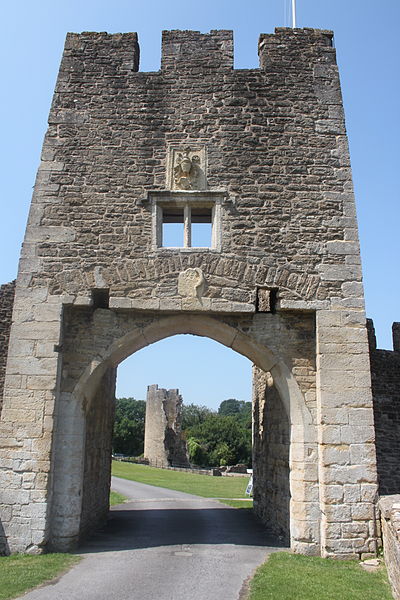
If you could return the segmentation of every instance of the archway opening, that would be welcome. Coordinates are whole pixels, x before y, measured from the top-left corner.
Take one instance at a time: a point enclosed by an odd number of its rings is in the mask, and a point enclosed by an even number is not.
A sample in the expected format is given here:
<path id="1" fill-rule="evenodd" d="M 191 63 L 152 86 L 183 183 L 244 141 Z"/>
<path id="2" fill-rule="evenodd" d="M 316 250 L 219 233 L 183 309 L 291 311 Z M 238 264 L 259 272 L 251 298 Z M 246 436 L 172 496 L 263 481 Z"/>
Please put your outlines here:
<path id="1" fill-rule="evenodd" d="M 301 469 L 302 459 L 295 459 L 296 463 L 285 467 L 281 478 L 272 476 L 282 463 L 278 459 L 277 452 L 288 447 L 287 440 L 289 436 L 286 425 L 290 422 L 290 442 L 301 445 L 305 413 L 302 404 L 302 396 L 290 371 L 265 345 L 258 342 L 256 336 L 243 331 L 232 319 L 228 322 L 201 315 L 183 315 L 143 320 L 134 328 L 125 314 L 112 313 L 104 309 L 97 309 L 92 315 L 71 314 L 70 318 L 82 320 L 91 327 L 81 328 L 81 345 L 89 348 L 92 359 L 80 365 L 76 361 L 77 336 L 65 337 L 65 369 L 70 375 L 61 391 L 58 419 L 63 428 L 56 433 L 64 442 L 63 454 L 56 452 L 52 531 L 53 547 L 70 547 L 72 542 L 89 532 L 107 516 L 111 454 L 112 408 L 115 391 L 116 368 L 125 358 L 143 348 L 161 340 L 184 333 L 212 339 L 246 357 L 265 375 L 273 379 L 272 402 L 280 408 L 275 410 L 275 421 L 268 410 L 258 411 L 258 427 L 262 419 L 264 431 L 282 415 L 286 414 L 281 448 L 277 442 L 265 444 L 266 434 L 258 446 L 257 461 L 264 460 L 268 455 L 272 466 L 270 470 L 258 469 L 255 483 L 258 515 L 265 518 L 267 514 L 280 524 L 280 535 L 288 538 L 289 517 L 287 512 L 285 520 L 274 516 L 274 512 L 288 504 L 291 493 L 289 483 L 280 486 L 280 493 L 288 494 L 283 503 L 278 493 L 268 495 L 268 487 L 265 482 L 265 474 L 269 473 L 271 485 L 288 476 L 293 467 Z M 64 468 L 70 467 L 67 478 L 59 476 L 60 458 Z M 74 438 L 73 450 L 66 450 L 69 438 Z M 74 496 L 66 511 L 66 499 L 72 492 Z M 73 414 L 73 419 L 64 420 L 64 416 Z M 69 323 L 71 332 L 78 331 Z M 112 337 L 108 334 L 112 325 Z M 68 512 L 68 522 L 64 517 Z M 293 529 L 292 519 L 289 527 Z"/>
<path id="2" fill-rule="evenodd" d="M 155 466 L 166 464 L 167 455 L 164 444 L 166 435 L 171 434 L 171 450 L 174 451 L 174 439 L 187 441 L 187 458 L 173 452 L 168 459 L 173 466 L 188 466 L 188 461 L 195 467 L 218 467 L 224 464 L 231 465 L 237 462 L 245 463 L 251 468 L 251 381 L 252 377 L 251 362 L 246 358 L 213 340 L 191 335 L 176 335 L 157 342 L 133 354 L 120 364 L 118 368 L 116 398 L 116 420 L 114 432 L 113 449 L 115 453 L 135 457 L 144 452 L 145 459 Z M 144 419 L 145 411 L 147 415 L 146 432 L 147 449 L 144 448 Z M 136 442 L 133 432 L 141 437 L 140 444 Z"/>
<path id="3" fill-rule="evenodd" d="M 281 541 L 288 542 L 290 537 L 289 506 L 290 502 L 289 465 L 290 430 L 288 417 L 271 375 L 252 365 L 250 360 L 227 347 L 207 338 L 182 334 L 162 339 L 134 353 L 118 365 L 117 384 L 115 388 L 115 369 L 109 369 L 100 382 L 86 419 L 86 435 L 85 472 L 83 490 L 81 536 L 93 528 L 93 519 L 102 513 L 101 502 L 105 502 L 108 488 L 107 482 L 108 470 L 106 465 L 110 447 L 103 442 L 110 437 L 104 434 L 109 425 L 113 396 L 145 400 L 148 385 L 157 383 L 159 387 L 168 390 L 178 388 L 183 397 L 184 407 L 189 405 L 206 408 L 211 412 L 200 427 L 190 427 L 183 431 L 183 438 L 189 439 L 188 458 L 191 467 L 213 468 L 226 465 L 231 466 L 239 462 L 252 468 L 252 449 L 256 458 L 254 495 L 256 512 L 269 530 L 278 536 Z M 215 436 L 221 403 L 230 399 L 252 403 L 254 413 L 249 431 L 245 433 L 240 425 L 232 420 L 231 426 L 237 436 L 248 433 L 249 449 L 247 454 L 243 438 L 235 444 L 226 429 L 227 423 L 221 418 L 220 443 L 216 443 Z M 148 448 L 143 457 L 153 466 L 166 466 L 155 450 L 150 457 Z M 190 442 L 194 439 L 202 445 L 202 453 L 190 456 Z M 165 446 L 163 425 L 160 421 L 157 431 L 160 437 L 159 446 Z M 185 463 L 179 460 L 169 465 L 179 467 Z M 212 430 L 208 438 L 204 431 L 207 426 Z M 199 440 L 198 435 L 200 428 L 205 436 Z M 243 497 L 245 493 L 247 481 L 243 481 Z"/>

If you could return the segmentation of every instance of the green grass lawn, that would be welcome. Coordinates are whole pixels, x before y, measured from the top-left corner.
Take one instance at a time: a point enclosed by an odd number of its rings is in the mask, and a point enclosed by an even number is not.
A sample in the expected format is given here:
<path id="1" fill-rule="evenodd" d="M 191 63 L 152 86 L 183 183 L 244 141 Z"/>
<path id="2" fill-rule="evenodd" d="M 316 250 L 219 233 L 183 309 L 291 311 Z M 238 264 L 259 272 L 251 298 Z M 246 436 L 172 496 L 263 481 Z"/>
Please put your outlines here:
<path id="1" fill-rule="evenodd" d="M 384 566 L 375 572 L 367 572 L 355 561 L 339 561 L 279 552 L 271 555 L 266 563 L 257 569 L 256 573 L 250 584 L 250 600 L 393 600 Z"/>
<path id="2" fill-rule="evenodd" d="M 110 493 L 110 506 L 118 505 L 119 504 L 123 503 L 128 499 L 125 496 L 115 491 L 111 490 Z"/>
<path id="3" fill-rule="evenodd" d="M 253 507 L 253 501 L 252 499 L 246 500 L 237 500 L 223 499 L 219 499 L 220 502 L 229 506 L 240 509 L 252 509 Z"/>
<path id="4" fill-rule="evenodd" d="M 0 557 L 0 600 L 9 600 L 18 596 L 39 585 L 51 580 L 65 571 L 80 560 L 79 556 L 67 554 L 24 555 L 18 554 L 6 557 Z"/>
<path id="5" fill-rule="evenodd" d="M 204 475 L 200 475 L 165 469 L 160 469 L 132 463 L 113 461 L 112 468 L 112 474 L 115 476 L 143 483 L 184 492 L 204 497 L 215 498 L 244 498 L 248 481 L 248 477 L 215 477 Z"/>

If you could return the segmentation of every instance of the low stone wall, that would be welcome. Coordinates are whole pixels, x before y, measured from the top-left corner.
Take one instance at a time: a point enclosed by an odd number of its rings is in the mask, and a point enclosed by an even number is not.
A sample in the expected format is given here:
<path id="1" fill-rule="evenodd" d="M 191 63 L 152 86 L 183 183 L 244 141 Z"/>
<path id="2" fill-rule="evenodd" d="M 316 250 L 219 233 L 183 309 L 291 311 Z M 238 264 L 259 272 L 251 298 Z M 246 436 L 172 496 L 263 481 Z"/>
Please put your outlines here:
<path id="1" fill-rule="evenodd" d="M 5 373 L 8 350 L 8 345 L 10 332 L 15 291 L 15 281 L 0 286 L 0 414 L 1 412 Z"/>
<path id="2" fill-rule="evenodd" d="M 393 495 L 391 496 L 384 496 L 380 498 L 379 505 L 381 515 L 382 531 L 385 561 L 394 597 L 396 600 L 400 600 L 400 495 Z"/>

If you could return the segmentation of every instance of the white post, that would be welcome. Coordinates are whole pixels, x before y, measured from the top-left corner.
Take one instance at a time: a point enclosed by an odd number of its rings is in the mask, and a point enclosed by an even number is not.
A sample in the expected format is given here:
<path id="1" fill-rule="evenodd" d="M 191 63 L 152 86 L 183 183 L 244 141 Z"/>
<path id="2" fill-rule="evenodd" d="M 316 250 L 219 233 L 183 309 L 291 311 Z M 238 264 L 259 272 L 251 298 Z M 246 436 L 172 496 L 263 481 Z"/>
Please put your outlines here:
<path id="1" fill-rule="evenodd" d="M 296 0 L 292 0 L 292 28 L 296 28 Z"/>

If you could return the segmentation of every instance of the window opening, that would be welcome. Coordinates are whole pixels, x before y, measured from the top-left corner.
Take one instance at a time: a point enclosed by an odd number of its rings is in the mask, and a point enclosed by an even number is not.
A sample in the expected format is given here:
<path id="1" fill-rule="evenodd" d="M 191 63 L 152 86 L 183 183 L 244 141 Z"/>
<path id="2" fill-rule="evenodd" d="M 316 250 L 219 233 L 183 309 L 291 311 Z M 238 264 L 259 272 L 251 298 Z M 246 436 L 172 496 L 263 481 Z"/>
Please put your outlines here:
<path id="1" fill-rule="evenodd" d="M 226 194 L 222 192 L 205 191 L 201 192 L 174 192 L 164 190 L 152 192 L 149 196 L 152 210 L 152 246 L 153 250 L 162 249 L 181 249 L 185 251 L 220 251 L 222 239 L 222 206 Z"/>
<path id="2" fill-rule="evenodd" d="M 191 212 L 191 243 L 192 247 L 211 247 L 212 243 L 212 208 L 196 208 L 192 207 Z"/>
<path id="3" fill-rule="evenodd" d="M 183 208 L 171 207 L 163 207 L 162 234 L 162 245 L 165 247 L 184 247 L 184 212 Z"/>
<path id="4" fill-rule="evenodd" d="M 212 236 L 213 212 L 211 207 L 196 207 L 187 204 L 183 208 L 171 206 L 162 206 L 162 247 L 181 247 L 190 248 L 197 247 L 204 248 L 212 246 Z"/>

